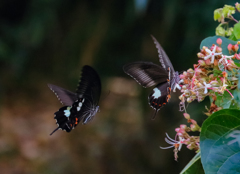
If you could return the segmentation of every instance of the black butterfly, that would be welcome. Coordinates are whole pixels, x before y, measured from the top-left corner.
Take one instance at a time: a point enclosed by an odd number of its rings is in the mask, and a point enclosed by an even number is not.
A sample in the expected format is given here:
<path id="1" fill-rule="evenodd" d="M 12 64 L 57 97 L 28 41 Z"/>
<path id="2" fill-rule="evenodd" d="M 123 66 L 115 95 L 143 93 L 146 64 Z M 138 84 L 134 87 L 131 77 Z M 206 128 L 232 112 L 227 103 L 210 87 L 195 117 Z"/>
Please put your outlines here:
<path id="1" fill-rule="evenodd" d="M 75 93 L 54 85 L 48 83 L 48 86 L 56 95 L 60 101 L 65 106 L 59 109 L 59 111 L 55 112 L 55 116 L 56 122 L 58 126 L 50 135 L 59 129 L 66 130 L 64 131 L 69 132 L 77 126 L 80 121 L 85 124 L 92 120 L 95 115 L 99 109 L 98 104 L 101 92 L 101 82 L 99 77 L 96 71 L 91 67 L 86 65 L 82 68 L 82 72 L 80 82 Z"/>
<path id="2" fill-rule="evenodd" d="M 156 111 L 152 119 L 154 119 L 156 115 L 156 114 L 161 108 L 162 107 L 168 103 L 171 97 L 171 90 L 174 89 L 174 92 L 176 87 L 181 88 L 178 84 L 180 80 L 179 75 L 177 71 L 175 72 L 173 67 L 168 57 L 163 49 L 157 40 L 152 36 L 152 38 L 155 44 L 158 51 L 159 56 L 159 60 L 161 64 L 161 66 L 155 64 L 151 62 L 140 61 L 131 63 L 124 65 L 123 69 L 125 73 L 129 75 L 133 78 L 141 85 L 146 88 L 151 87 L 156 85 L 156 86 L 153 90 L 153 92 L 149 95 L 148 99 L 149 101 L 149 105 L 156 110 Z"/>

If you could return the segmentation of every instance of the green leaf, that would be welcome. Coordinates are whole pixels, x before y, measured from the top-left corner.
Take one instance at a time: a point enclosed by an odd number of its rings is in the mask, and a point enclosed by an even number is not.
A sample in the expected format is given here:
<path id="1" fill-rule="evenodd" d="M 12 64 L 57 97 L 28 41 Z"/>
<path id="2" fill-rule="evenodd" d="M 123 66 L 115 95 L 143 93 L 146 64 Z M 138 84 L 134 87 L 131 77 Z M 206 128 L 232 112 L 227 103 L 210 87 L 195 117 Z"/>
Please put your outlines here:
<path id="1" fill-rule="evenodd" d="M 222 12 L 225 18 L 229 17 L 227 16 L 230 15 L 235 13 L 235 7 L 234 6 L 226 5 L 223 7 L 223 11 Z"/>
<path id="2" fill-rule="evenodd" d="M 239 39 L 240 39 L 240 23 L 238 23 L 234 25 L 233 32 L 236 38 Z"/>
<path id="3" fill-rule="evenodd" d="M 204 172 L 201 162 L 201 156 L 200 152 L 196 154 L 193 158 L 185 167 L 181 172 L 180 174 L 193 174 L 191 173 L 198 174 L 204 174 Z"/>
<path id="4" fill-rule="evenodd" d="M 240 73 L 238 71 L 238 89 L 240 89 Z"/>
<path id="5" fill-rule="evenodd" d="M 222 72 L 222 71 L 217 69 L 213 69 L 213 73 L 214 77 L 218 77 L 221 76 Z"/>
<path id="6" fill-rule="evenodd" d="M 217 98 L 215 104 L 219 107 L 223 107 L 221 108 L 226 109 L 231 108 L 229 107 L 233 105 L 232 104 L 235 98 L 233 99 L 230 94 L 226 91 L 225 90 L 224 94 L 219 94 L 216 92 L 215 94 Z M 210 97 L 210 101 L 212 104 L 213 99 L 212 101 L 212 97 Z M 231 91 L 230 91 L 231 93 L 233 92 Z"/>
<path id="7" fill-rule="evenodd" d="M 220 23 L 222 13 L 222 9 L 220 8 L 221 9 L 216 9 L 214 12 L 214 21 L 218 20 Z"/>
<path id="8" fill-rule="evenodd" d="M 214 173 L 221 174 L 229 173 L 227 174 L 240 174 L 240 133 L 240 111 L 235 109 L 225 109 L 214 113 L 210 117 L 206 119 L 202 126 L 202 129 L 200 135 L 201 160 L 204 170 L 206 174 Z M 234 133 L 235 137 L 231 135 Z M 238 136 L 235 135 L 239 134 Z"/>
<path id="9" fill-rule="evenodd" d="M 235 41 L 237 41 L 237 39 L 234 34 L 234 31 L 228 39 Z"/>
<path id="10" fill-rule="evenodd" d="M 232 93 L 234 97 L 234 100 L 232 100 L 232 103 L 230 107 L 232 109 L 240 109 L 240 82 L 238 79 L 238 86 L 237 89 L 233 90 Z M 238 72 L 238 78 L 239 80 L 240 79 L 240 75 Z"/>
<path id="11" fill-rule="evenodd" d="M 223 36 L 224 37 L 226 32 L 224 28 L 223 29 L 222 24 L 219 24 L 216 29 L 216 32 L 215 32 L 217 36 Z"/>
<path id="12" fill-rule="evenodd" d="M 235 65 L 238 65 L 236 66 L 240 67 L 240 61 L 235 59 L 233 59 Z"/>
<path id="13" fill-rule="evenodd" d="M 229 28 L 225 31 L 225 35 L 227 36 L 231 36 L 233 32 L 233 28 L 231 27 Z"/>
<path id="14" fill-rule="evenodd" d="M 230 105 L 231 110 L 232 108 L 236 109 L 240 109 L 240 80 L 238 80 L 238 84 L 237 89 L 233 90 L 232 93 L 234 97 L 234 101 L 233 99 L 231 106 Z M 239 79 L 240 79 L 240 75 L 239 72 L 237 76 L 238 78 Z"/>
<path id="15" fill-rule="evenodd" d="M 211 44 L 216 44 L 216 40 L 219 38 L 223 39 L 222 40 L 222 44 L 221 46 L 222 50 L 222 53 L 225 55 L 232 55 L 230 54 L 229 53 L 229 52 L 227 48 L 228 45 L 230 44 L 234 45 L 237 44 L 237 41 L 233 41 L 221 36 L 214 36 L 212 37 L 208 37 L 203 40 L 200 45 L 200 49 L 202 49 L 203 46 L 207 46 L 209 48 L 213 45 Z M 239 54 L 239 49 L 238 52 Z"/>
<path id="16" fill-rule="evenodd" d="M 233 100 L 229 108 L 230 109 L 240 109 L 240 107 L 239 102 L 238 102 L 235 100 Z"/>

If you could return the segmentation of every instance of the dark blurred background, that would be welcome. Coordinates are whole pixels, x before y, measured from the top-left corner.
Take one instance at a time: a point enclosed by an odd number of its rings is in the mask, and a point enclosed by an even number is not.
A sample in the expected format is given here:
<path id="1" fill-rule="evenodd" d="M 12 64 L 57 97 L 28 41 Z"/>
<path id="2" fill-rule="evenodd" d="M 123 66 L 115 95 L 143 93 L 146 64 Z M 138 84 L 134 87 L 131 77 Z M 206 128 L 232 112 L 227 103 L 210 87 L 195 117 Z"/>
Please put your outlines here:
<path id="1" fill-rule="evenodd" d="M 195 154 L 183 147 L 179 154 L 178 162 L 174 161 L 173 149 L 163 150 L 158 146 L 169 146 L 164 141 L 166 131 L 173 139 L 175 135 L 174 129 L 181 124 L 187 124 L 179 109 L 179 92 L 173 94 L 170 103 L 159 111 L 156 119 L 152 122 L 151 117 L 154 111 L 148 104 L 147 97 L 152 89 L 144 89 L 122 71 L 122 66 L 129 62 L 140 60 L 151 61 L 159 64 L 157 52 L 150 35 L 154 35 L 162 45 L 171 60 L 175 70 L 182 71 L 192 67 L 197 61 L 197 54 L 201 40 L 209 36 L 215 35 L 215 27 L 219 24 L 213 21 L 213 10 L 222 7 L 226 3 L 234 6 L 235 1 L 207 0 L 170 0 L 166 1 L 156 0 L 116 0 L 110 1 L 84 0 L 1 0 L 0 5 L 0 97 L 1 104 L 0 117 L 0 174 L 71 174 L 88 173 L 93 174 L 124 173 L 129 174 L 136 173 L 140 174 L 153 173 L 179 173 Z M 75 91 L 78 82 L 82 66 L 86 64 L 93 66 L 101 76 L 103 88 L 100 103 L 100 111 L 92 122 L 86 125 L 79 124 L 70 134 L 60 130 L 51 136 L 48 136 L 56 126 L 53 114 L 62 106 L 52 92 L 46 87 L 48 82 Z M 192 117 L 201 123 L 206 118 L 203 113 L 209 102 L 207 98 L 201 103 L 194 102 L 188 106 L 188 110 Z"/>

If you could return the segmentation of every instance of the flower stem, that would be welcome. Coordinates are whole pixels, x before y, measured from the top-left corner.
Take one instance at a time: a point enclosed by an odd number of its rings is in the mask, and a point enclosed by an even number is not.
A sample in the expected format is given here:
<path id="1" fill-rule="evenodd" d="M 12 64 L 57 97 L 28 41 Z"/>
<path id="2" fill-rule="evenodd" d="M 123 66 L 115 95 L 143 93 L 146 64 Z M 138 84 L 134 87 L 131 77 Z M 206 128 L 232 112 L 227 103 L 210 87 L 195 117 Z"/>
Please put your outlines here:
<path id="1" fill-rule="evenodd" d="M 234 97 L 228 89 L 225 90 L 230 94 L 233 99 Z"/>
<path id="2" fill-rule="evenodd" d="M 232 15 L 228 17 L 233 20 L 237 23 L 240 21 L 238 21 L 237 21 Z"/>

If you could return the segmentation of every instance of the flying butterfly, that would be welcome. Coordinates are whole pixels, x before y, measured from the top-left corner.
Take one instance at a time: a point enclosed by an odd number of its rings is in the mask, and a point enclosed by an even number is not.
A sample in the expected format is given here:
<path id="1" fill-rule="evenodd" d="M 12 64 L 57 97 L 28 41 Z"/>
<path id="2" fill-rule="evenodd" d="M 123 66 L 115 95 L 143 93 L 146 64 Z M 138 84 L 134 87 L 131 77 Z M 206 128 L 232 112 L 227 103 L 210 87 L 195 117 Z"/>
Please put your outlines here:
<path id="1" fill-rule="evenodd" d="M 85 124 L 92 120 L 96 113 L 98 112 L 99 108 L 98 104 L 101 92 L 101 83 L 100 78 L 96 71 L 91 67 L 86 65 L 82 68 L 82 72 L 79 84 L 75 93 L 72 92 L 52 84 L 48 84 L 48 87 L 55 93 L 57 97 L 60 101 L 65 106 L 60 108 L 55 114 L 54 120 L 55 119 L 58 126 L 50 135 L 59 129 L 66 130 L 64 131 L 69 132 L 77 126 L 80 121 L 82 121 L 82 124 Z"/>
<path id="2" fill-rule="evenodd" d="M 123 69 L 125 73 L 132 77 L 135 80 L 141 85 L 146 88 L 150 87 L 155 86 L 155 87 L 152 92 L 148 97 L 149 104 L 154 110 L 155 108 L 155 113 L 152 118 L 153 119 L 155 118 L 156 114 L 162 107 L 168 103 L 171 97 L 171 94 L 172 88 L 174 92 L 176 88 L 181 89 L 179 85 L 180 78 L 178 72 L 174 70 L 172 64 L 167 55 L 157 40 L 152 36 L 152 38 L 158 51 L 159 60 L 161 64 L 161 66 L 155 64 L 151 62 L 140 61 L 134 62 L 124 65 Z"/>

